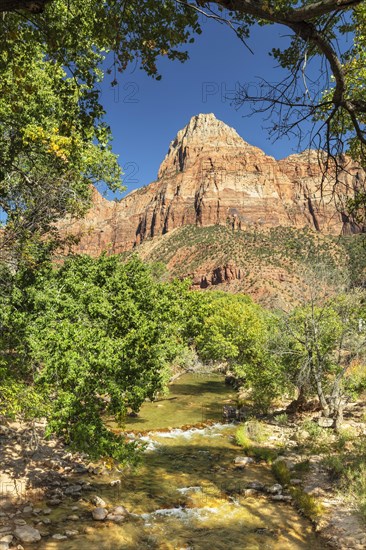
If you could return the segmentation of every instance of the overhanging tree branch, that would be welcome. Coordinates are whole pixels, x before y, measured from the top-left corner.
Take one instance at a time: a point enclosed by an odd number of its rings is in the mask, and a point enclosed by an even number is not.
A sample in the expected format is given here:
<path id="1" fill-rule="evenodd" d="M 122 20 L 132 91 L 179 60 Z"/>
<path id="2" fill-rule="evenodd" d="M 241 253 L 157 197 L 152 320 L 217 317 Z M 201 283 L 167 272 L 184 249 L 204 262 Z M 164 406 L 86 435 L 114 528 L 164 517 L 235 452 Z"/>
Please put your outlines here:
<path id="1" fill-rule="evenodd" d="M 231 11 L 235 11 L 242 14 L 249 15 L 269 21 L 286 24 L 312 20 L 317 17 L 331 13 L 350 9 L 362 3 L 363 0 L 323 0 L 296 8 L 282 9 L 276 9 L 275 5 L 270 5 L 269 3 L 255 0 L 219 0 L 215 2 L 207 2 L 208 3 L 216 3 Z M 197 2 L 202 5 L 206 2 Z"/>
<path id="2" fill-rule="evenodd" d="M 0 12 L 12 12 L 20 10 L 25 10 L 29 11 L 33 13 L 41 13 L 44 8 L 46 3 L 51 0 L 0 0 Z"/>

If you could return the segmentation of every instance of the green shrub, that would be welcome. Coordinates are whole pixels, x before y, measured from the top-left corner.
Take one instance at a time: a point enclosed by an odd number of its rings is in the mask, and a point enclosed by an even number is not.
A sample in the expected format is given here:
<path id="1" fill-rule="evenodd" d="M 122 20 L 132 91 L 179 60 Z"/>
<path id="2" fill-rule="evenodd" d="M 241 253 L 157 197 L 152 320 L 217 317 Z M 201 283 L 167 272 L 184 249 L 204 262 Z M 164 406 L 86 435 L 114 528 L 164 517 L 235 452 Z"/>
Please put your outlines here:
<path id="1" fill-rule="evenodd" d="M 266 440 L 268 436 L 268 432 L 265 425 L 261 422 L 255 419 L 246 422 L 245 426 L 249 437 L 253 441 L 258 443 L 262 443 Z"/>
<path id="2" fill-rule="evenodd" d="M 278 415 L 275 417 L 276 421 L 279 425 L 287 425 L 288 421 L 288 415 L 286 413 L 282 413 Z"/>
<path id="3" fill-rule="evenodd" d="M 239 427 L 236 433 L 236 443 L 244 448 L 253 446 L 253 442 L 256 443 L 262 443 L 266 440 L 268 435 L 267 430 L 265 425 L 259 421 L 255 419 L 249 420 Z"/>
<path id="4" fill-rule="evenodd" d="M 366 520 L 366 459 L 365 455 L 361 455 L 358 460 L 347 467 L 344 478 L 344 485 L 349 496 L 356 504 L 364 520 Z"/>
<path id="5" fill-rule="evenodd" d="M 298 487 L 290 487 L 290 493 L 297 507 L 303 514 L 306 517 L 312 521 L 316 521 L 324 513 L 324 509 L 320 502 L 314 497 L 308 494 Z"/>
<path id="6" fill-rule="evenodd" d="M 346 388 L 351 395 L 356 398 L 364 391 L 366 390 L 366 365 L 361 363 L 357 363 L 351 367 L 345 380 L 345 384 Z"/>
<path id="7" fill-rule="evenodd" d="M 246 451 L 252 448 L 253 444 L 253 443 L 249 436 L 248 437 L 247 429 L 245 425 L 244 425 L 237 429 L 235 436 L 235 439 L 236 443 L 240 446 Z"/>
<path id="8" fill-rule="evenodd" d="M 278 460 L 272 464 L 272 471 L 275 477 L 281 485 L 287 485 L 290 483 L 291 477 L 291 473 L 289 469 L 284 460 Z"/>
<path id="9" fill-rule="evenodd" d="M 294 470 L 300 474 L 303 473 L 308 472 L 310 469 L 310 461 L 308 460 L 304 460 L 300 462 L 296 464 L 295 463 Z"/>
<path id="10" fill-rule="evenodd" d="M 355 432 L 352 428 L 343 428 L 341 429 L 340 429 L 337 435 L 338 435 L 336 442 L 336 448 L 341 451 L 345 449 L 346 443 L 354 441 L 357 436 Z"/>
<path id="11" fill-rule="evenodd" d="M 249 450 L 248 454 L 254 458 L 258 459 L 259 460 L 263 460 L 270 464 L 272 464 L 278 457 L 278 453 L 279 452 L 274 449 L 268 447 L 264 447 L 254 446 Z"/>
<path id="12" fill-rule="evenodd" d="M 263 424 L 256 420 L 250 420 L 238 428 L 235 435 L 235 442 L 242 447 L 248 456 L 271 463 L 278 457 L 278 451 L 269 447 L 261 446 L 257 445 L 256 443 L 264 442 L 267 436 L 265 428 Z"/>
<path id="13" fill-rule="evenodd" d="M 323 459 L 322 463 L 328 471 L 331 477 L 335 479 L 340 477 L 340 476 L 344 471 L 344 463 L 342 457 L 343 456 L 334 455 L 330 455 Z"/>
<path id="14" fill-rule="evenodd" d="M 307 420 L 303 422 L 302 427 L 305 430 L 313 437 L 318 437 L 322 435 L 323 433 L 323 428 L 319 426 L 316 422 L 314 422 L 311 420 Z"/>

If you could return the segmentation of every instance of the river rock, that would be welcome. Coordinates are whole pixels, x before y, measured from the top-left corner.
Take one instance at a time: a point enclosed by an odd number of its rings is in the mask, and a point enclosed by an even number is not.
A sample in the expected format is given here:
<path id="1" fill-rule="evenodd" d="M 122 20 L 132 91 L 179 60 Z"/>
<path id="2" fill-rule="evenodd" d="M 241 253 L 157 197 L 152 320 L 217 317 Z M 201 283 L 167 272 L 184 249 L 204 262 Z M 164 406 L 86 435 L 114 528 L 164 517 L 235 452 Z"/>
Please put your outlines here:
<path id="1" fill-rule="evenodd" d="M 17 526 L 17 527 L 14 532 L 14 535 L 22 542 L 27 542 L 31 543 L 33 542 L 37 542 L 41 540 L 41 536 L 40 532 L 36 529 L 28 525 L 23 525 L 21 526 Z"/>
<path id="2" fill-rule="evenodd" d="M 321 427 L 325 428 L 329 428 L 333 427 L 334 423 L 334 419 L 330 418 L 323 417 L 319 417 L 318 421 L 318 425 Z"/>
<path id="3" fill-rule="evenodd" d="M 301 479 L 297 478 L 293 478 L 295 479 L 291 479 L 290 482 L 291 485 L 301 485 L 303 483 Z"/>
<path id="4" fill-rule="evenodd" d="M 77 493 L 80 493 L 82 489 L 82 486 L 80 485 L 71 485 L 65 489 L 65 494 L 69 495 L 73 495 Z"/>
<path id="5" fill-rule="evenodd" d="M 267 490 L 269 493 L 274 495 L 282 493 L 283 488 L 282 485 L 278 484 L 274 484 L 274 485 L 268 488 Z"/>
<path id="6" fill-rule="evenodd" d="M 107 520 L 112 521 L 116 523 L 118 523 L 123 522 L 126 518 L 126 516 L 125 515 L 121 515 L 113 513 L 109 513 L 107 516 Z"/>
<path id="7" fill-rule="evenodd" d="M 88 469 L 83 465 L 79 464 L 75 466 L 73 468 L 75 472 L 76 473 L 80 474 L 84 474 L 88 473 Z"/>
<path id="8" fill-rule="evenodd" d="M 62 535 L 62 534 L 57 533 L 53 535 L 52 534 L 52 539 L 61 541 L 63 540 L 67 540 L 67 536 L 66 535 Z"/>
<path id="9" fill-rule="evenodd" d="M 286 499 L 284 495 L 279 494 L 275 494 L 271 496 L 272 500 L 279 501 L 285 501 Z"/>
<path id="10" fill-rule="evenodd" d="M 72 514 L 68 516 L 67 517 L 66 519 L 70 521 L 77 521 L 79 520 L 79 516 L 76 514 Z"/>
<path id="11" fill-rule="evenodd" d="M 96 506 L 101 508 L 105 508 L 107 505 L 103 499 L 98 496 L 94 496 L 93 498 L 92 496 L 91 502 Z"/>
<path id="12" fill-rule="evenodd" d="M 236 466 L 237 467 L 245 467 L 249 464 L 253 463 L 254 461 L 254 459 L 250 457 L 236 457 L 234 461 L 234 463 Z"/>
<path id="13" fill-rule="evenodd" d="M 26 521 L 24 519 L 18 518 L 14 520 L 14 524 L 18 526 L 22 526 L 26 525 Z"/>
<path id="14" fill-rule="evenodd" d="M 110 482 L 110 486 L 117 486 L 121 484 L 121 480 L 117 479 L 118 480 L 113 480 Z"/>
<path id="15" fill-rule="evenodd" d="M 51 506 L 57 506 L 61 504 L 62 502 L 62 500 L 58 498 L 54 498 L 47 502 Z"/>
<path id="16" fill-rule="evenodd" d="M 4 541 L 0 541 L 0 550 L 9 550 L 10 547 L 8 542 Z"/>
<path id="17" fill-rule="evenodd" d="M 248 482 L 247 487 L 249 489 L 253 489 L 256 491 L 263 491 L 265 488 L 264 484 L 258 481 Z"/>
<path id="18" fill-rule="evenodd" d="M 252 496 L 256 495 L 257 493 L 258 492 L 254 489 L 250 488 L 244 490 L 244 495 L 245 497 Z"/>
<path id="19" fill-rule="evenodd" d="M 115 507 L 111 510 L 111 513 L 115 513 L 114 514 L 127 516 L 129 514 L 127 510 L 124 506 L 120 505 Z"/>
<path id="20" fill-rule="evenodd" d="M 97 521 L 101 521 L 105 519 L 106 518 L 108 514 L 107 510 L 103 507 L 96 507 L 92 512 L 93 519 Z"/>
<path id="21" fill-rule="evenodd" d="M 9 544 L 11 543 L 13 539 L 13 535 L 9 534 L 9 535 L 2 536 L 0 539 L 0 542 L 8 543 Z"/>
<path id="22" fill-rule="evenodd" d="M 79 531 L 77 530 L 65 530 L 65 534 L 67 537 L 71 537 L 79 535 Z"/>

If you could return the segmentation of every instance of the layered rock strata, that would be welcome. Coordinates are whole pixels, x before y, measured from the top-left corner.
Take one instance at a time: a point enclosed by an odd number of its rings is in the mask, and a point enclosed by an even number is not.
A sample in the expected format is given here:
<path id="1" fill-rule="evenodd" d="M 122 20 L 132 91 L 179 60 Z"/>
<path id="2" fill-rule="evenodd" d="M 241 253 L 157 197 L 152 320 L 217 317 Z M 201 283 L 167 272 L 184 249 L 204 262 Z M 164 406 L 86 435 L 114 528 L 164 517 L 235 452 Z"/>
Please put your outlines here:
<path id="1" fill-rule="evenodd" d="M 131 249 L 143 241 L 168 232 L 175 228 L 193 224 L 203 226 L 218 224 L 241 228 L 288 226 L 300 228 L 309 227 L 327 234 L 335 234 L 358 231 L 342 210 L 342 204 L 364 180 L 364 172 L 354 163 L 348 160 L 336 180 L 331 176 L 324 177 L 324 166 L 317 151 L 309 151 L 291 156 L 279 161 L 246 142 L 231 128 L 211 114 L 199 114 L 191 119 L 186 127 L 182 129 L 171 143 L 167 154 L 160 167 L 156 181 L 131 193 L 119 202 L 107 201 L 95 189 L 93 197 L 93 206 L 82 221 L 64 220 L 63 232 L 79 235 L 80 240 L 76 251 L 96 255 L 106 250 L 116 254 Z"/>

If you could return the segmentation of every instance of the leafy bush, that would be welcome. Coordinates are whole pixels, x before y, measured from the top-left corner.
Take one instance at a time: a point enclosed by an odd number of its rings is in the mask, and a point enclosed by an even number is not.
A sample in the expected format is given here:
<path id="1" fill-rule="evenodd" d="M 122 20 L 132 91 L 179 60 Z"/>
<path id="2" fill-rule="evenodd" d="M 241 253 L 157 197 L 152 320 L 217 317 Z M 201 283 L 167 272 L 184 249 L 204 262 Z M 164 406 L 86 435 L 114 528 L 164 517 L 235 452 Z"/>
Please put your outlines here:
<path id="1" fill-rule="evenodd" d="M 250 420 L 238 428 L 235 435 L 235 442 L 242 447 L 247 455 L 260 460 L 264 460 L 269 463 L 271 463 L 278 457 L 278 451 L 269 447 L 256 445 L 259 443 L 264 443 L 267 437 L 265 426 L 260 422 L 256 420 Z"/>
<path id="2" fill-rule="evenodd" d="M 352 397 L 357 398 L 362 392 L 366 390 L 366 364 L 359 362 L 352 365 L 347 374 L 348 374 L 345 380 L 345 387 L 347 391 Z"/>
<path id="3" fill-rule="evenodd" d="M 298 508 L 304 515 L 306 517 L 312 521 L 318 520 L 320 516 L 324 513 L 324 509 L 320 502 L 314 497 L 308 494 L 298 487 L 290 487 L 290 493 L 295 503 Z"/>
<path id="4" fill-rule="evenodd" d="M 345 465 L 343 460 L 341 456 L 337 455 L 329 455 L 323 459 L 322 463 L 326 469 L 327 469 L 332 479 L 338 479 L 344 471 Z"/>
<path id="5" fill-rule="evenodd" d="M 283 426 L 288 424 L 288 416 L 286 413 L 282 413 L 278 415 L 276 415 L 275 419 L 278 424 Z"/>
<path id="6" fill-rule="evenodd" d="M 252 402 L 258 411 L 267 411 L 273 399 L 282 393 L 284 389 L 284 378 L 282 366 L 275 356 L 270 353 L 269 341 L 276 332 L 277 323 L 274 317 L 252 301 L 247 295 L 229 295 L 222 293 L 210 293 L 207 303 L 207 308 L 196 338 L 197 351 L 202 360 L 208 361 L 223 362 L 233 371 L 237 378 L 243 379 L 245 388 L 250 389 Z"/>
<path id="7" fill-rule="evenodd" d="M 285 461 L 283 460 L 276 460 L 272 465 L 272 471 L 277 480 L 278 480 L 280 484 L 284 485 L 288 485 L 290 482 L 291 477 L 291 473 Z"/>
<path id="8" fill-rule="evenodd" d="M 169 377 L 169 365 L 185 346 L 187 319 L 191 317 L 190 304 L 186 283 L 160 284 L 149 267 L 133 256 L 125 265 L 118 256 L 93 259 L 85 255 L 67 260 L 63 266 L 57 269 L 47 266 L 36 274 L 20 273 L 14 278 L 12 290 L 0 315 L 1 327 L 1 346 L 0 365 L 5 383 L 0 392 L 8 411 L 16 414 L 21 410 L 36 415 L 36 404 L 46 403 L 49 430 L 63 436 L 67 443 L 96 456 L 109 455 L 122 461 L 132 455 L 136 445 L 125 442 L 122 438 L 108 430 L 103 420 L 104 416 L 113 416 L 121 423 L 129 410 L 137 411 L 145 399 L 152 398 L 163 389 Z"/>
<path id="9" fill-rule="evenodd" d="M 250 451 L 253 445 L 253 442 L 248 435 L 248 434 L 247 430 L 245 426 L 241 426 L 236 432 L 235 437 L 236 444 L 242 447 L 245 451 Z"/>

